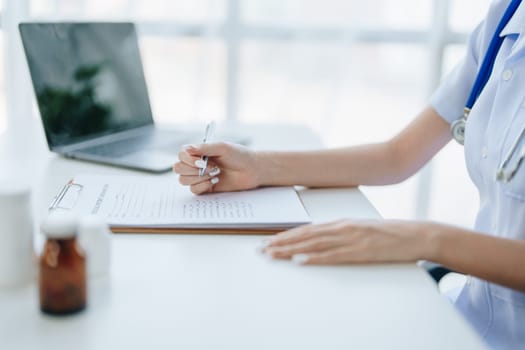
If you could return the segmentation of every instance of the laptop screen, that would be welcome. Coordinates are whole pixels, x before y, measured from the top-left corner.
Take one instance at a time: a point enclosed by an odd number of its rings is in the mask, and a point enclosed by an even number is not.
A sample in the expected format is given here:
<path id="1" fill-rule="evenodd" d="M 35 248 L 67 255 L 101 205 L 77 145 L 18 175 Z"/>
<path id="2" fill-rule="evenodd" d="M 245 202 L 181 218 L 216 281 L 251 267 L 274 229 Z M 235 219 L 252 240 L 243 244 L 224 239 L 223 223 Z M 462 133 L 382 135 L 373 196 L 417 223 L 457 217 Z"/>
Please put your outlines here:
<path id="1" fill-rule="evenodd" d="M 136 32 L 133 24 L 129 23 L 22 23 L 20 29 L 33 84 L 49 147 L 63 146 L 109 134 L 151 124 L 153 120 L 141 61 Z"/>

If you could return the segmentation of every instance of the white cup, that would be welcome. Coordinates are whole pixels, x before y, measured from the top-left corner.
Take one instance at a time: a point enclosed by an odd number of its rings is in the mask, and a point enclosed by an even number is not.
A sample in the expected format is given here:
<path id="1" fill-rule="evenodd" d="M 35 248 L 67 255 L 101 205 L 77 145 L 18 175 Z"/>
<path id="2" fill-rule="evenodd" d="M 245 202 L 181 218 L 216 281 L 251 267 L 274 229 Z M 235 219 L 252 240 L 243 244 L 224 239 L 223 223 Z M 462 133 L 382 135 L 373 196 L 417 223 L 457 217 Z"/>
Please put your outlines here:
<path id="1" fill-rule="evenodd" d="M 0 183 L 0 287 L 10 287 L 17 286 L 31 282 L 35 276 L 36 267 L 35 262 L 33 244 L 33 239 L 34 225 L 32 213 L 31 198 L 31 192 L 30 187 L 26 185 L 18 184 L 13 181 L 2 179 Z"/>

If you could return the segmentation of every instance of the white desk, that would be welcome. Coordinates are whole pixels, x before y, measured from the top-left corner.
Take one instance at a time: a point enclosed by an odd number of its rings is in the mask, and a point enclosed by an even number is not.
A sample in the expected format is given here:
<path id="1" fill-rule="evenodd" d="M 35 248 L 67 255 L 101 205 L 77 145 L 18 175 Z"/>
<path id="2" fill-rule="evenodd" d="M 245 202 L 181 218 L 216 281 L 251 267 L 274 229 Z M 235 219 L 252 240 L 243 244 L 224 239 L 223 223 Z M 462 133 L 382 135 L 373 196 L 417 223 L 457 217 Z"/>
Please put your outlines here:
<path id="1" fill-rule="evenodd" d="M 106 279 L 90 281 L 89 307 L 86 311 L 75 316 L 63 318 L 49 317 L 39 313 L 36 284 L 0 292 L 0 349 L 302 349 L 481 349 L 483 345 L 456 312 L 451 304 L 438 294 L 436 287 L 424 271 L 413 265 L 320 267 L 300 267 L 285 261 L 271 261 L 255 252 L 255 248 L 262 238 L 253 236 L 173 235 L 117 235 L 113 241 L 113 263 L 111 275 Z M 314 221 L 319 222 L 345 217 L 363 218 L 380 217 L 358 189 L 304 190 L 299 193 Z M 44 157 L 36 155 L 35 186 L 38 213 L 43 214 L 52 197 L 65 181 L 78 172 L 120 173 L 124 170 L 63 159 L 46 153 Z M 315 147 L 319 145 L 305 128 L 247 127 L 254 136 L 254 145 L 269 148 L 290 148 L 290 142 L 300 148 Z"/>

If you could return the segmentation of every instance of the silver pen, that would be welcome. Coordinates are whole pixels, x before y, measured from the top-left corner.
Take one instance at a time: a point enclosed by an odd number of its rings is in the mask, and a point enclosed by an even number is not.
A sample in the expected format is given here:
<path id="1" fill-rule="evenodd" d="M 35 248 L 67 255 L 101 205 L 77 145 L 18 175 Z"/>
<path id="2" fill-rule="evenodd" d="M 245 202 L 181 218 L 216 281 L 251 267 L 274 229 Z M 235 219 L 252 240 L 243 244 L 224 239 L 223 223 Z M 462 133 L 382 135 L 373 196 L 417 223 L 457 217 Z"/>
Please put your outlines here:
<path id="1" fill-rule="evenodd" d="M 202 141 L 203 145 L 204 144 L 210 141 L 212 137 L 213 133 L 215 129 L 215 121 L 211 121 L 213 122 L 208 123 L 206 127 L 204 137 Z M 204 166 L 199 169 L 199 176 L 203 176 L 207 167 L 208 160 L 208 156 L 205 155 L 201 156 L 201 158 L 202 163 L 203 161 L 203 165 Z"/>

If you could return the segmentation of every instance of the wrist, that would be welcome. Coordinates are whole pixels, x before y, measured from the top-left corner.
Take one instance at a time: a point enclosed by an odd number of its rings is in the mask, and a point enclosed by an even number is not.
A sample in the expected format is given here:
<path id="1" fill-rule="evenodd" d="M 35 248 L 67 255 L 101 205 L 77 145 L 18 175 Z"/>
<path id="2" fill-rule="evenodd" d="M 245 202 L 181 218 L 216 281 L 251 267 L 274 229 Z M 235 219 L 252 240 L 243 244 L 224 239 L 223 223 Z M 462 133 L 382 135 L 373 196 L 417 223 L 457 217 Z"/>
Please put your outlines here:
<path id="1" fill-rule="evenodd" d="M 434 262 L 439 262 L 443 250 L 443 246 L 445 242 L 445 237 L 443 227 L 443 225 L 431 222 L 423 223 L 422 232 L 420 232 L 422 240 L 420 247 L 421 247 L 421 255 L 420 259 L 427 260 Z"/>
<path id="2" fill-rule="evenodd" d="M 283 154 L 278 152 L 259 152 L 261 151 L 255 153 L 256 165 L 256 179 L 258 186 L 275 186 L 294 185 L 289 182 L 284 175 L 286 172 L 283 166 Z"/>
<path id="3" fill-rule="evenodd" d="M 271 170 L 270 172 L 272 166 L 271 161 L 271 156 L 268 152 L 254 151 L 255 166 L 255 170 L 254 174 L 257 187 L 271 185 L 271 179 L 270 181 L 271 174 Z"/>

